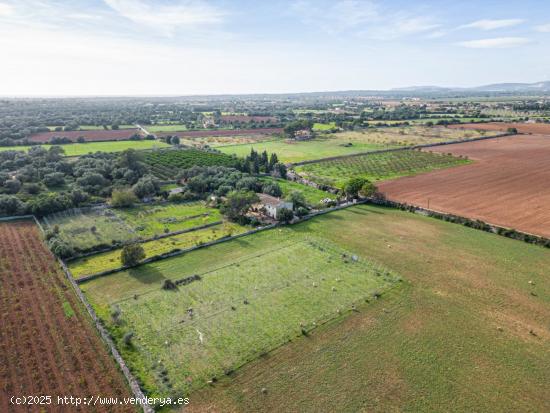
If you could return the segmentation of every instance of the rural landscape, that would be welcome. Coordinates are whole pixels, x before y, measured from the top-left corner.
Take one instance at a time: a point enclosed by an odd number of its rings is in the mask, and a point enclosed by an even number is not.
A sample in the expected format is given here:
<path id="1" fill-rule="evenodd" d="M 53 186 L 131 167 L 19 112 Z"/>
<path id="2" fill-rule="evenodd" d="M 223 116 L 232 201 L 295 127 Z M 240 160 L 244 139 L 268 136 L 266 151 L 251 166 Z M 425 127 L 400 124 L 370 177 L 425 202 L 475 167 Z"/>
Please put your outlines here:
<path id="1" fill-rule="evenodd" d="M 0 412 L 209 412 L 550 412 L 550 81 L 538 81 L 529 59 L 523 82 L 484 81 L 509 77 L 509 71 L 494 72 L 503 58 L 517 70 L 521 47 L 537 49 L 550 29 L 542 20 L 529 31 L 523 27 L 536 17 L 516 17 L 513 6 L 502 4 L 509 17 L 459 21 L 457 5 L 441 7 L 446 24 L 415 14 L 433 11 L 435 3 L 408 5 L 372 1 L 286 2 L 284 14 L 274 6 L 213 2 L 107 0 L 86 4 L 0 1 L 0 47 L 9 62 L 0 71 L 6 89 L 0 88 Z M 438 42 L 453 38 L 453 47 L 469 49 L 452 60 Z M 359 54 L 373 50 L 379 70 L 367 65 Z M 501 31 L 501 37 L 474 39 L 465 34 Z M 278 57 L 283 44 L 289 56 L 271 61 L 265 50 Z M 98 54 L 109 53 L 107 66 L 94 61 Z M 493 10 L 477 2 L 474 9 L 484 15 Z M 439 82 L 445 86 L 409 86 L 415 78 L 421 85 Z M 271 38 L 271 20 L 278 20 L 277 35 Z M 42 33 L 29 42 L 23 30 Z M 459 11 L 472 12 L 474 4 L 466 1 Z M 492 64 L 472 74 L 470 65 Z M 225 52 L 240 62 L 236 72 Z M 317 52 L 314 69 L 307 58 Z"/>

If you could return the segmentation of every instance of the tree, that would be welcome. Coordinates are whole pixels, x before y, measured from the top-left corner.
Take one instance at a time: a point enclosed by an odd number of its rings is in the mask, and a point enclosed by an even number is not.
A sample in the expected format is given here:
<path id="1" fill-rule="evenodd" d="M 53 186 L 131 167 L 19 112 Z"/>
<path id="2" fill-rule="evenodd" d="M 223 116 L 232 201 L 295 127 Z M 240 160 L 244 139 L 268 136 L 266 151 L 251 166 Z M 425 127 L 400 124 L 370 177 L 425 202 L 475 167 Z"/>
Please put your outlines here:
<path id="1" fill-rule="evenodd" d="M 65 176 L 63 173 L 59 172 L 53 172 L 55 173 L 46 174 L 43 179 L 44 184 L 49 187 L 59 187 L 64 185 L 65 183 Z"/>
<path id="2" fill-rule="evenodd" d="M 299 208 L 301 207 L 303 208 L 307 208 L 307 202 L 304 195 L 301 191 L 295 190 L 294 190 L 288 195 L 287 200 L 293 203 L 293 208 L 295 211 Z"/>
<path id="3" fill-rule="evenodd" d="M 11 194 L 15 194 L 19 192 L 21 188 L 22 185 L 20 181 L 16 179 L 9 179 L 11 180 L 7 180 L 4 184 L 5 189 L 6 187 L 7 192 Z"/>
<path id="4" fill-rule="evenodd" d="M 356 178 L 352 178 L 346 182 L 343 189 L 345 194 L 350 197 L 356 197 L 363 186 L 364 184 L 368 182 L 366 179 L 358 177 L 354 177 Z"/>
<path id="5" fill-rule="evenodd" d="M 281 197 L 282 193 L 282 191 L 278 183 L 274 182 L 266 182 L 262 187 L 262 192 L 269 195 L 276 197 Z"/>
<path id="6" fill-rule="evenodd" d="M 281 208 L 277 210 L 276 219 L 279 221 L 287 223 L 293 220 L 294 215 L 292 210 L 285 208 Z"/>
<path id="7" fill-rule="evenodd" d="M 80 136 L 77 138 L 77 142 L 80 143 L 85 143 L 86 141 L 84 136 Z"/>
<path id="8" fill-rule="evenodd" d="M 222 206 L 221 210 L 230 220 L 237 221 L 243 221 L 244 217 L 249 210 L 251 206 L 255 203 L 259 202 L 259 199 L 256 193 L 249 191 L 241 190 L 239 191 L 231 191 L 227 196 L 226 200 Z"/>
<path id="9" fill-rule="evenodd" d="M 173 136 L 170 141 L 171 144 L 174 145 L 179 145 L 180 143 L 180 138 L 177 136 Z"/>
<path id="10" fill-rule="evenodd" d="M 362 186 L 359 192 L 359 194 L 363 197 L 371 197 L 377 192 L 377 188 L 374 184 L 367 180 Z"/>
<path id="11" fill-rule="evenodd" d="M 130 244 L 123 247 L 121 255 L 121 262 L 123 266 L 129 266 L 129 267 L 137 265 L 139 262 L 145 258 L 145 253 L 143 248 L 140 244 L 134 243 L 136 244 Z"/>
<path id="12" fill-rule="evenodd" d="M 15 196 L 11 195 L 0 195 L 0 215 L 16 215 L 23 214 L 26 209 L 26 205 Z"/>
<path id="13" fill-rule="evenodd" d="M 131 189 L 127 188 L 128 189 L 119 189 L 113 190 L 111 198 L 111 205 L 116 208 L 129 207 L 138 201 L 137 197 Z"/>
<path id="14" fill-rule="evenodd" d="M 113 124 L 111 127 L 112 130 L 117 130 L 119 129 L 119 125 L 117 124 Z"/>
<path id="15" fill-rule="evenodd" d="M 157 179 L 152 176 L 145 176 L 140 179 L 132 188 L 134 193 L 138 198 L 142 198 L 154 196 L 159 192 L 160 186 Z"/>
<path id="16" fill-rule="evenodd" d="M 48 244 L 49 248 L 53 254 L 61 258 L 67 258 L 73 255 L 74 251 L 71 246 L 64 241 L 59 238 L 55 236 L 49 239 Z"/>
<path id="17" fill-rule="evenodd" d="M 511 127 L 507 129 L 507 132 L 510 134 L 517 134 L 518 132 L 517 128 L 513 127 Z"/>

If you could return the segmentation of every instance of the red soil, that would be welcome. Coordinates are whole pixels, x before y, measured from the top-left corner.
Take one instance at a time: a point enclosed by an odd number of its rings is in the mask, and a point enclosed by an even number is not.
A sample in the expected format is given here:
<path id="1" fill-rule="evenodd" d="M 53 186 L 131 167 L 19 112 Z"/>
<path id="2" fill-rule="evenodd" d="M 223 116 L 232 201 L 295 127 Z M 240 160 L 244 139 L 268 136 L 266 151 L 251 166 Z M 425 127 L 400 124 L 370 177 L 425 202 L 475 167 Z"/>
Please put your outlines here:
<path id="1" fill-rule="evenodd" d="M 550 181 L 550 136 L 532 135 L 518 135 L 509 137 L 435 147 L 426 150 L 468 156 L 474 163 L 449 169 L 439 170 L 411 177 L 406 177 L 380 183 L 379 188 L 389 199 L 425 207 L 435 210 L 481 220 L 494 224 L 550 238 L 550 193 L 548 185 Z"/>
<path id="2" fill-rule="evenodd" d="M 459 129 L 470 129 L 492 131 L 499 131 L 506 132 L 510 128 L 516 128 L 519 133 L 534 134 L 546 134 L 550 135 L 550 124 L 542 123 L 515 123 L 493 122 L 488 123 L 455 124 L 449 125 L 448 128 Z"/>
<path id="3" fill-rule="evenodd" d="M 52 138 L 57 137 L 63 138 L 64 137 L 68 138 L 75 143 L 79 137 L 82 136 L 88 141 L 104 141 L 127 140 L 135 134 L 140 134 L 140 129 L 121 129 L 119 130 L 102 130 L 80 131 L 54 132 L 42 132 L 30 136 L 29 140 L 35 142 L 45 143 L 49 142 Z"/>
<path id="4" fill-rule="evenodd" d="M 260 128 L 256 129 L 249 129 L 221 130 L 206 130 L 194 131 L 172 132 L 163 132 L 156 135 L 160 137 L 167 136 L 177 136 L 185 138 L 201 137 L 216 136 L 229 136 L 252 135 L 269 135 L 273 134 L 282 133 L 283 129 L 281 128 Z"/>
<path id="5" fill-rule="evenodd" d="M 18 221 L 0 224 L 0 412 L 21 412 L 36 411 L 59 412 L 88 411 L 105 412 L 130 412 L 136 409 L 129 406 L 79 406 L 58 406 L 57 396 L 89 397 L 93 395 L 117 397 L 132 397 L 124 378 L 111 358 L 54 258 L 44 245 L 35 224 L 30 221 Z M 52 404 L 41 406 L 20 406 L 10 405 L 10 396 L 26 396 L 52 395 Z M 68 318 L 61 306 L 64 302 L 70 304 L 75 314 Z"/>

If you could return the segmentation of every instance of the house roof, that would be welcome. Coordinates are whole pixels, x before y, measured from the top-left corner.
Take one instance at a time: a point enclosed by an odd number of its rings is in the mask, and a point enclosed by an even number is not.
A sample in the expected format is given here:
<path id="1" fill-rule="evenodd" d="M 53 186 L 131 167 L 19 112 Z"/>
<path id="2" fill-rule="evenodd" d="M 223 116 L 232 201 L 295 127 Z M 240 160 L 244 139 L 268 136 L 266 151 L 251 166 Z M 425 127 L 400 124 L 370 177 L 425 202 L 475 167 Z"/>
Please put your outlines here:
<path id="1" fill-rule="evenodd" d="M 262 194 L 258 194 L 261 203 L 265 205 L 268 205 L 274 207 L 278 207 L 282 205 L 280 204 L 289 204 L 289 203 L 279 198 L 274 197 L 270 195 L 261 193 Z"/>

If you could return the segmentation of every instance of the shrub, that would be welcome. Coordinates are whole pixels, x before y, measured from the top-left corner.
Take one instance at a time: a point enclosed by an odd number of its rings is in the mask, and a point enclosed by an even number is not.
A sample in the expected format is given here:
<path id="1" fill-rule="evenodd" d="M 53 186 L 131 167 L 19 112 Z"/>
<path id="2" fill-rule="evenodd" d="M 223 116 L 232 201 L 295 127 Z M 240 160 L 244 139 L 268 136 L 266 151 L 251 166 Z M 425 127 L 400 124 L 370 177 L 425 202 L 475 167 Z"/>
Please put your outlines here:
<path id="1" fill-rule="evenodd" d="M 175 283 L 173 281 L 169 279 L 165 279 L 163 282 L 162 287 L 162 289 L 167 290 L 172 290 L 177 289 L 177 287 Z"/>
<path id="2" fill-rule="evenodd" d="M 291 221 L 294 217 L 292 210 L 286 208 L 282 208 L 278 210 L 277 209 L 276 219 L 279 221 L 287 223 Z"/>
<path id="3" fill-rule="evenodd" d="M 145 258 L 145 253 L 142 246 L 139 244 L 130 244 L 125 246 L 124 245 L 121 255 L 121 261 L 122 265 L 127 266 L 133 266 L 138 264 L 141 260 Z"/>
<path id="4" fill-rule="evenodd" d="M 131 331 L 124 334 L 123 339 L 123 343 L 128 347 L 132 345 L 132 340 L 134 335 L 135 334 Z"/>
<path id="5" fill-rule="evenodd" d="M 74 251 L 72 247 L 64 241 L 54 236 L 49 239 L 48 245 L 53 254 L 61 258 L 66 258 L 74 255 Z"/>
<path id="6" fill-rule="evenodd" d="M 113 190 L 111 198 L 111 205 L 116 208 L 125 207 L 129 207 L 138 201 L 136 196 L 132 190 L 128 189 L 117 189 Z"/>

